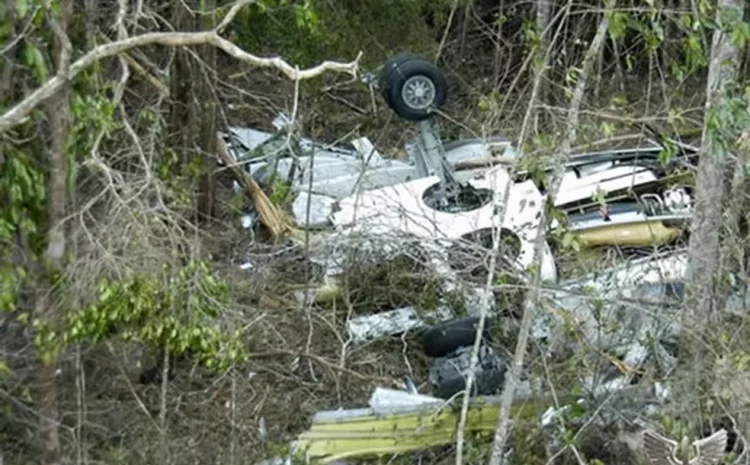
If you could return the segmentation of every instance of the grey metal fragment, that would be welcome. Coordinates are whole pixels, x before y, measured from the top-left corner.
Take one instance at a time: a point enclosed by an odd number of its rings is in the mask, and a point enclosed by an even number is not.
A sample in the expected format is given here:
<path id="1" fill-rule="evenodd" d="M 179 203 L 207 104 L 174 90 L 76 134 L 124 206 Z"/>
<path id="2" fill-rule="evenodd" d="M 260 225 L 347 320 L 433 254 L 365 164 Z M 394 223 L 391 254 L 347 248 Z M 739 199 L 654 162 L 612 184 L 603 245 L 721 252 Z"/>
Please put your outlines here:
<path id="1" fill-rule="evenodd" d="M 329 216 L 332 212 L 336 199 L 325 195 L 311 194 L 304 191 L 297 195 L 292 205 L 292 209 L 297 225 L 301 227 L 310 228 L 318 228 L 330 226 Z M 309 203 L 309 217 L 308 214 L 308 201 Z"/>
<path id="2" fill-rule="evenodd" d="M 243 215 L 241 218 L 241 224 L 244 229 L 249 229 L 253 227 L 257 224 L 258 218 L 258 217 L 257 213 L 253 212 L 253 213 Z"/>
<path id="3" fill-rule="evenodd" d="M 459 392 L 465 390 L 465 381 L 468 376 L 471 365 L 472 346 L 459 348 L 446 357 L 434 358 L 430 370 L 429 378 L 436 396 L 446 399 L 450 398 Z M 485 396 L 498 394 L 502 388 L 509 361 L 504 357 L 495 354 L 489 346 L 481 345 L 478 355 L 478 362 L 475 373 L 475 379 L 471 394 Z"/>
<path id="4" fill-rule="evenodd" d="M 395 408 L 407 406 L 434 404 L 441 401 L 440 399 L 426 395 L 414 394 L 399 390 L 380 387 L 377 387 L 373 392 L 368 403 L 371 409 L 377 413 L 386 413 L 391 411 Z"/>
<path id="5" fill-rule="evenodd" d="M 352 338 L 356 342 L 361 342 L 386 336 L 400 334 L 410 330 L 420 328 L 425 326 L 425 322 L 414 307 L 406 307 L 390 311 L 374 314 L 350 320 L 347 323 L 347 329 Z M 440 307 L 433 312 L 425 314 L 425 317 L 435 319 L 439 321 L 447 321 L 454 317 L 453 312 L 447 307 Z"/>

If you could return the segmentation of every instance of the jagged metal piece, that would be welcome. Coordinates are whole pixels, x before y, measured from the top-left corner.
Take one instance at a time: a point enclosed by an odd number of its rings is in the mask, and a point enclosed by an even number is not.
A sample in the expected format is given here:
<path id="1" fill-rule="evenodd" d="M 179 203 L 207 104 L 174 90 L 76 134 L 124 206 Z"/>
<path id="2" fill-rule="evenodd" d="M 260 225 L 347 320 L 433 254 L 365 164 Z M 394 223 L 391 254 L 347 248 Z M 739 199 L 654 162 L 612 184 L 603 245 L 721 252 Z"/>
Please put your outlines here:
<path id="1" fill-rule="evenodd" d="M 654 465 L 719 465 L 723 457 L 727 442 L 727 431 L 722 429 L 707 437 L 693 442 L 692 445 L 695 449 L 696 454 L 692 459 L 688 458 L 691 445 L 685 436 L 680 444 L 675 441 L 660 435 L 653 431 L 648 429 L 643 432 L 643 446 L 650 463 Z"/>

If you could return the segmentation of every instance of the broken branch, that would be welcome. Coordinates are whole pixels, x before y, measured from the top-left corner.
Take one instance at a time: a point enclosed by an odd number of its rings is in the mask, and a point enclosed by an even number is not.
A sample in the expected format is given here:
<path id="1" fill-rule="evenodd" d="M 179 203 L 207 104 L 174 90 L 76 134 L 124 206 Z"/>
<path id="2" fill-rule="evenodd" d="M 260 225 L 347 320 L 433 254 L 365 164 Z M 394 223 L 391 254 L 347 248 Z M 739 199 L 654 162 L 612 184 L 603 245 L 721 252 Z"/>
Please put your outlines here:
<path id="1" fill-rule="evenodd" d="M 234 174 L 237 181 L 242 187 L 253 201 L 256 209 L 263 223 L 268 229 L 272 235 L 275 241 L 288 229 L 282 219 L 272 202 L 259 186 L 253 177 L 241 169 L 230 154 L 226 144 L 220 136 L 217 136 L 217 153 L 225 165 L 231 169 Z"/>
<path id="2" fill-rule="evenodd" d="M 124 51 L 119 56 L 125 60 L 128 64 L 131 67 L 162 94 L 167 97 L 170 95 L 170 91 L 165 84 L 152 74 L 134 58 Z M 107 37 L 103 34 L 99 34 L 99 37 L 106 42 L 111 43 Z"/>
<path id="3" fill-rule="evenodd" d="M 128 64 L 150 84 L 166 97 L 170 95 L 169 88 L 156 77 L 150 73 L 137 61 L 132 57 L 126 53 L 120 55 Z"/>
<path id="4" fill-rule="evenodd" d="M 354 61 L 347 63 L 327 61 L 309 69 L 301 70 L 292 66 L 280 57 L 259 57 L 249 53 L 219 35 L 221 28 L 226 27 L 243 5 L 248 4 L 249 0 L 242 0 L 233 6 L 218 28 L 210 31 L 198 32 L 162 32 L 148 33 L 100 45 L 94 48 L 45 83 L 0 117 L 0 135 L 22 122 L 30 113 L 75 77 L 101 59 L 121 54 L 132 49 L 149 45 L 161 45 L 170 47 L 204 45 L 211 45 L 220 49 L 232 57 L 256 67 L 275 68 L 290 79 L 296 81 L 313 78 L 327 72 L 337 72 L 346 73 L 356 76 L 362 51 Z"/>

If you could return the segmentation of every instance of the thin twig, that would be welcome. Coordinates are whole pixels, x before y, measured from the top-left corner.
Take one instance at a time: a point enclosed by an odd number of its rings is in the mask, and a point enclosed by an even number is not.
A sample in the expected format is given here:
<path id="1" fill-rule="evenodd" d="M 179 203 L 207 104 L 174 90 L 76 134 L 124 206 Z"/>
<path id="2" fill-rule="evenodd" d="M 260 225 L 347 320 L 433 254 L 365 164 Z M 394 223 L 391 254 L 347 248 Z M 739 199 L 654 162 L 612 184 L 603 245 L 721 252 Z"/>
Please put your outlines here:
<path id="1" fill-rule="evenodd" d="M 457 442 L 456 465 L 462 465 L 462 460 L 465 429 L 468 412 L 469 398 L 478 362 L 478 352 L 484 330 L 489 300 L 482 305 L 478 327 L 476 333 L 464 394 L 457 435 Z M 493 218 L 493 244 L 490 259 L 490 266 L 483 298 L 488 299 L 493 288 L 494 274 L 497 259 L 500 252 L 500 240 L 499 236 L 508 209 L 504 207 L 509 197 L 511 184 L 508 182 L 501 197 L 493 199 L 494 205 L 498 205 L 498 211 Z M 551 46 L 545 52 L 542 66 L 536 70 L 532 93 L 522 127 L 518 143 L 519 150 L 523 145 L 527 132 L 528 122 L 530 121 L 545 66 L 549 59 Z M 560 26 L 551 41 L 551 45 L 555 43 L 561 31 Z M 516 168 L 515 164 L 511 166 L 512 173 Z M 497 189 L 492 190 L 497 196 Z"/>
<path id="2" fill-rule="evenodd" d="M 458 0 L 454 0 L 454 3 L 449 15 L 446 26 L 439 45 L 435 55 L 435 63 L 438 63 L 441 57 L 448 36 L 452 27 L 453 19 L 459 4 Z"/>
<path id="3" fill-rule="evenodd" d="M 530 294 L 526 299 L 513 362 L 506 375 L 498 420 L 498 425 L 493 442 L 490 465 L 500 465 L 503 457 L 503 453 L 509 432 L 510 410 L 520 378 L 523 366 L 535 310 L 540 302 L 540 292 L 541 276 L 540 267 L 547 223 L 547 216 L 542 216 L 538 226 L 534 243 L 534 266 L 532 273 Z M 592 67 L 606 38 L 609 23 L 608 16 L 605 12 L 600 21 L 597 32 L 586 53 L 579 78 L 574 91 L 568 116 L 565 135 L 560 150 L 560 158 L 556 161 L 550 186 L 547 202 L 552 202 L 559 189 L 565 169 L 565 164 L 571 153 L 573 145 L 577 138 L 577 130 L 580 107 Z M 617 0 L 606 0 L 605 11 L 611 9 Z"/>

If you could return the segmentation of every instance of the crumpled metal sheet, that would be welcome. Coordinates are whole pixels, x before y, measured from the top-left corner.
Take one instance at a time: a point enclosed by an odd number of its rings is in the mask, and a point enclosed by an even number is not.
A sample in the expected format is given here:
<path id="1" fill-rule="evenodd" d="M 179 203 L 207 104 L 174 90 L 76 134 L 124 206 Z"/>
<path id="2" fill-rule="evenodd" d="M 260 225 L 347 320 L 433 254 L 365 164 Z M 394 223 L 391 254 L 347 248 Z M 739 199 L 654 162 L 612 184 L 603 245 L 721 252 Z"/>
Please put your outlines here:
<path id="1" fill-rule="evenodd" d="M 301 191 L 296 197 L 292 205 L 292 211 L 299 226 L 312 229 L 329 227 L 331 224 L 329 218 L 336 200 L 330 196 L 315 194 L 311 194 L 305 191 Z M 309 204 L 309 216 L 308 213 L 308 202 Z"/>
<path id="2" fill-rule="evenodd" d="M 386 414 L 392 412 L 400 407 L 407 407 L 417 405 L 433 405 L 442 401 L 435 397 L 425 395 L 415 394 L 399 390 L 380 387 L 376 387 L 369 400 L 368 404 L 375 414 Z"/>
<path id="3" fill-rule="evenodd" d="M 427 312 L 421 317 L 414 307 L 406 307 L 385 312 L 365 316 L 352 319 L 347 322 L 347 329 L 353 340 L 358 343 L 390 335 L 397 335 L 414 329 L 418 329 L 426 326 L 425 320 L 433 319 L 437 321 L 447 321 L 455 316 L 449 307 L 439 307 L 435 312 Z"/>
<path id="4" fill-rule="evenodd" d="M 398 233 L 449 246 L 454 242 L 477 230 L 493 228 L 496 208 L 491 202 L 479 208 L 463 212 L 444 212 L 428 207 L 424 192 L 439 182 L 439 177 L 434 176 L 356 194 L 338 201 L 338 209 L 330 218 L 337 228 L 365 233 L 370 236 L 387 236 Z M 502 227 L 513 232 L 520 239 L 520 251 L 516 265 L 521 272 L 533 263 L 534 243 L 543 206 L 542 195 L 531 181 L 511 184 Z M 476 189 L 487 189 L 503 194 L 508 183 L 512 182 L 506 168 L 497 167 L 488 171 L 482 178 L 469 181 Z M 544 252 L 541 274 L 544 280 L 555 281 L 557 276 L 554 260 L 547 245 Z"/>
<path id="5" fill-rule="evenodd" d="M 385 159 L 365 136 L 349 141 L 352 148 L 321 144 L 307 138 L 300 138 L 296 141 L 302 153 L 296 157 L 297 167 L 292 183 L 292 190 L 298 195 L 307 192 L 321 197 L 316 214 L 316 220 L 310 222 L 313 228 L 325 222 L 317 220 L 320 216 L 333 213 L 330 207 L 334 201 L 360 192 L 408 182 L 420 177 L 414 162 L 410 160 Z M 486 159 L 493 153 L 500 151 L 505 158 L 517 156 L 509 140 L 502 137 L 485 139 L 470 139 L 446 144 L 445 157 L 449 164 L 453 165 L 475 159 Z M 245 153 L 250 152 L 265 144 L 269 144 L 275 134 L 251 128 L 230 127 L 230 151 L 237 160 Z M 270 182 L 271 169 L 267 162 L 271 159 L 270 153 L 257 159 L 249 160 L 246 166 L 248 172 L 262 182 Z M 282 179 L 288 179 L 296 159 L 282 151 L 276 162 L 276 173 Z M 459 180 L 464 181 L 486 170 L 486 167 L 460 172 Z M 274 126 L 281 131 L 290 123 L 289 118 L 282 114 L 274 120 Z M 299 214 L 300 209 L 295 209 L 294 214 L 298 226 L 307 227 L 306 217 Z M 283 138 L 272 146 L 281 149 L 287 143 Z M 323 201 L 321 196 L 327 196 L 334 200 Z"/>
<path id="6" fill-rule="evenodd" d="M 465 385 L 470 369 L 471 357 L 473 346 L 465 346 L 458 349 L 447 356 L 433 359 L 430 369 L 430 379 L 435 395 L 440 398 L 448 399 L 465 389 Z M 507 358 L 495 354 L 489 346 L 481 345 L 478 355 L 478 361 L 475 372 L 475 380 L 471 394 L 475 396 L 498 395 L 502 389 L 506 371 L 510 363 Z"/>

